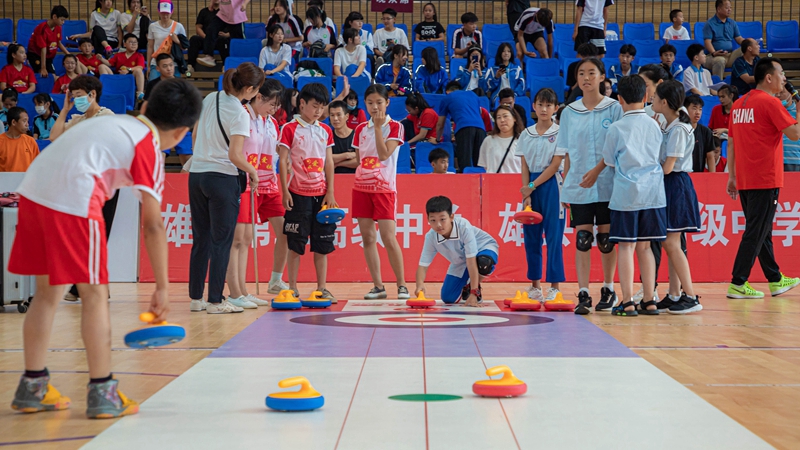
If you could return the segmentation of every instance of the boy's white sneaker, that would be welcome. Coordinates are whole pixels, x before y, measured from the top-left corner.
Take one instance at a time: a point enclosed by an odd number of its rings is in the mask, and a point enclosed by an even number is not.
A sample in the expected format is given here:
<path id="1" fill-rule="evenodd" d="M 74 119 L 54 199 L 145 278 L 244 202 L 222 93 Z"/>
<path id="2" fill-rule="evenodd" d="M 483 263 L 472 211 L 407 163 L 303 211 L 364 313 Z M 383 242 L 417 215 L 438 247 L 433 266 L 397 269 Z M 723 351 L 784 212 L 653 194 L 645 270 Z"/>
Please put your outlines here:
<path id="1" fill-rule="evenodd" d="M 257 305 L 247 299 L 243 296 L 237 298 L 227 297 L 227 301 L 235 306 L 245 309 L 256 309 Z"/>
<path id="2" fill-rule="evenodd" d="M 271 294 L 278 294 L 283 290 L 289 290 L 290 288 L 288 285 L 281 280 L 279 280 L 276 282 L 270 281 L 268 287 L 268 293 Z"/>
<path id="3" fill-rule="evenodd" d="M 269 306 L 270 302 L 261 299 L 256 297 L 251 294 L 249 294 L 243 298 L 247 299 L 246 300 L 258 306 Z"/>
<path id="4" fill-rule="evenodd" d="M 550 301 L 555 300 L 557 295 L 560 291 L 559 290 L 552 287 L 548 288 L 547 293 L 545 297 L 545 301 Z"/>
<path id="5" fill-rule="evenodd" d="M 208 303 L 206 309 L 207 314 L 222 314 L 239 313 L 243 312 L 243 308 L 238 307 L 232 304 L 226 300 L 221 301 L 223 302 L 217 303 Z"/>
<path id="6" fill-rule="evenodd" d="M 535 300 L 540 302 L 544 301 L 544 297 L 541 289 L 535 287 L 531 287 L 527 292 L 528 296 L 531 300 Z"/>
<path id="7" fill-rule="evenodd" d="M 202 300 L 191 300 L 190 305 L 190 311 L 193 312 L 201 312 L 207 309 L 207 307 L 208 303 L 205 301 L 201 299 Z"/>

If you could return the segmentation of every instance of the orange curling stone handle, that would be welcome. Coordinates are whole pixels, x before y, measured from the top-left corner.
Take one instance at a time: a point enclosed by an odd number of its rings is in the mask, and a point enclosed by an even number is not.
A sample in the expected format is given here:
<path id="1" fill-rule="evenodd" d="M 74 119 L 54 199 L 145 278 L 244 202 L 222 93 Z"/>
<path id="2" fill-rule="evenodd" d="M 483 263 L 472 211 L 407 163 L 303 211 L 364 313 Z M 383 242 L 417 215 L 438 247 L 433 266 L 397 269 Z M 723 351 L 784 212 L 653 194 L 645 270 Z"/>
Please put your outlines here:
<path id="1" fill-rule="evenodd" d="M 279 381 L 278 386 L 281 388 L 288 388 L 300 385 L 299 391 L 272 393 L 268 395 L 271 397 L 278 398 L 293 399 L 312 398 L 321 396 L 321 394 L 313 388 L 307 378 L 302 376 L 294 376 L 296 377 L 287 378 Z"/>
<path id="2" fill-rule="evenodd" d="M 145 323 L 152 325 L 162 325 L 166 324 L 166 321 L 164 321 L 154 322 L 155 318 L 155 314 L 151 312 L 144 312 L 139 315 L 139 320 Z"/>
<path id="3" fill-rule="evenodd" d="M 500 365 L 489 368 L 485 371 L 488 376 L 493 376 L 503 374 L 502 378 L 498 380 L 484 380 L 478 381 L 474 384 L 501 386 L 510 386 L 523 385 L 525 383 L 516 377 L 507 365 Z"/>

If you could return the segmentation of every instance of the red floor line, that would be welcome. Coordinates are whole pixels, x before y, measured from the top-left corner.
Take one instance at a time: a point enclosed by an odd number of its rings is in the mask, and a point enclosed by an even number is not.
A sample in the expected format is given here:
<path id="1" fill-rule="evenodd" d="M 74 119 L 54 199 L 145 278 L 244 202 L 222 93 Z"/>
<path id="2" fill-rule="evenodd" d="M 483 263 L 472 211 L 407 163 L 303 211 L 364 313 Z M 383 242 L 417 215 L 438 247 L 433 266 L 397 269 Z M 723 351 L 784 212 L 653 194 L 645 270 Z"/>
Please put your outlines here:
<path id="1" fill-rule="evenodd" d="M 521 447 L 505 410 L 501 400 L 497 399 L 509 427 L 509 429 L 516 444 L 517 448 L 521 450 Z M 483 357 L 471 328 L 470 329 L 470 333 L 477 350 L 482 363 L 487 371 L 488 369 Z"/>
<path id="2" fill-rule="evenodd" d="M 357 390 L 371 347 L 377 328 L 374 328 L 368 346 L 361 369 L 359 373 L 355 387 L 344 418 L 343 423 L 341 428 L 335 445 L 334 450 L 338 448 L 349 413 L 356 394 Z"/>
<path id="3" fill-rule="evenodd" d="M 427 387 L 426 364 L 425 348 L 424 331 L 424 323 L 421 321 L 422 349 L 423 377 L 424 394 L 427 394 Z M 429 445 L 429 437 L 428 414 L 428 404 L 427 400 L 424 404 L 425 428 L 425 434 L 426 450 L 430 448 Z"/>

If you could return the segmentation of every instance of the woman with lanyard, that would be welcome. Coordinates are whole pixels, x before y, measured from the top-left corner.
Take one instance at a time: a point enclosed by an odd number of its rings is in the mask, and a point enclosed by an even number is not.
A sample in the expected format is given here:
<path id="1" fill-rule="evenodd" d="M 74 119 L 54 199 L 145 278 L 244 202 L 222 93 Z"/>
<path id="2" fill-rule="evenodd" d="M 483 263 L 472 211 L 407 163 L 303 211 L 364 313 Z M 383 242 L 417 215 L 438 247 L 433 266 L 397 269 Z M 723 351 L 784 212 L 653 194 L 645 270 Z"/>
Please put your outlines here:
<path id="1" fill-rule="evenodd" d="M 240 197 L 248 185 L 255 190 L 258 186 L 259 178 L 256 168 L 247 162 L 243 150 L 245 139 L 250 137 L 250 115 L 242 105 L 242 101 L 250 101 L 258 92 L 265 79 L 264 71 L 252 63 L 243 63 L 238 68 L 226 70 L 223 79 L 223 91 L 209 94 L 204 100 L 200 119 L 193 131 L 193 156 L 187 164 L 189 174 L 189 190 L 193 235 L 193 243 L 191 252 L 189 282 L 190 310 L 197 312 L 205 310 L 209 314 L 224 314 L 242 312 L 243 308 L 236 306 L 225 299 L 223 291 L 240 204 Z M 204 286 L 207 274 L 209 279 L 208 302 L 203 300 Z"/>

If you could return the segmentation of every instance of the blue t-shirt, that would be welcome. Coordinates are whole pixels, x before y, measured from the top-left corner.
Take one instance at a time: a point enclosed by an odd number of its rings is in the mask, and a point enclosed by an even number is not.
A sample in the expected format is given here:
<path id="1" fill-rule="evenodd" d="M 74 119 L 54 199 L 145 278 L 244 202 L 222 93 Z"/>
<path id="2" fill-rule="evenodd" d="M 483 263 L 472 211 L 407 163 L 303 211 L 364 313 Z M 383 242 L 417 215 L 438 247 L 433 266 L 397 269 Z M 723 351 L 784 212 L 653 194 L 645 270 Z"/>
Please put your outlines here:
<path id="1" fill-rule="evenodd" d="M 754 76 L 754 69 L 760 58 L 755 56 L 752 65 L 747 63 L 747 61 L 742 57 L 737 58 L 732 65 L 731 85 L 736 86 L 739 92 L 740 96 L 745 94 L 754 88 L 755 88 L 755 84 L 748 84 L 741 79 L 741 75 L 745 75 Z"/>
<path id="2" fill-rule="evenodd" d="M 470 91 L 463 91 L 459 90 L 446 95 L 441 102 L 437 111 L 440 117 L 450 115 L 451 119 L 455 124 L 455 133 L 466 127 L 472 127 L 484 129 L 484 124 L 480 114 L 480 103 L 477 95 Z"/>
<path id="3" fill-rule="evenodd" d="M 727 18 L 724 23 L 715 15 L 708 20 L 703 29 L 703 39 L 710 39 L 715 50 L 722 50 L 732 52 L 734 39 L 740 36 L 738 25 L 733 19 Z"/>
<path id="4" fill-rule="evenodd" d="M 789 140 L 787 136 L 783 135 L 784 160 L 784 164 L 791 164 L 800 165 L 800 140 L 796 141 Z M 797 117 L 797 112 L 796 103 L 790 99 L 788 103 L 784 103 L 784 106 L 792 117 L 796 119 Z"/>

